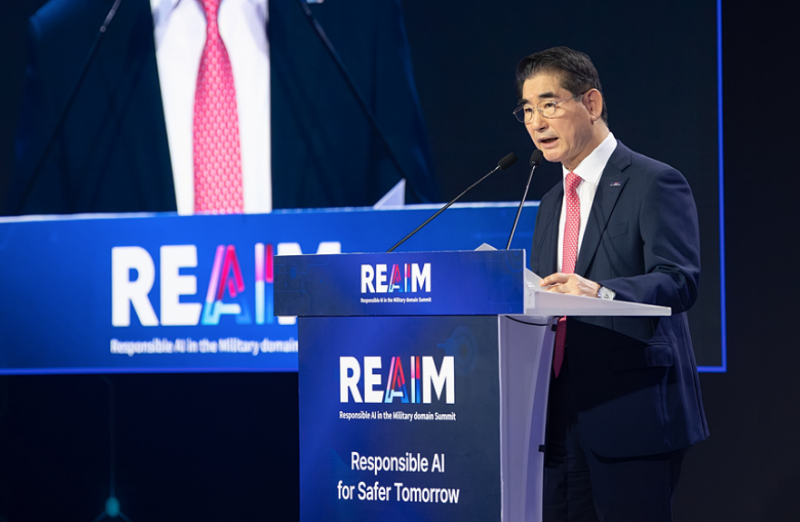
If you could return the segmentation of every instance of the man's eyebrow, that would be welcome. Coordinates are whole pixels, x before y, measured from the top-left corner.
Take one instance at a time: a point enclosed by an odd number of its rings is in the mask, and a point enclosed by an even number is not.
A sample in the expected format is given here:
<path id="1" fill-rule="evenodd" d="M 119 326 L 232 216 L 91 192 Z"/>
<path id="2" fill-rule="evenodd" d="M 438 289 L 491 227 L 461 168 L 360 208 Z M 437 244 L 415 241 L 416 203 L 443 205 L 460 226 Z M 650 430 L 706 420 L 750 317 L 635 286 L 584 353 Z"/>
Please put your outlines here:
<path id="1" fill-rule="evenodd" d="M 549 92 L 540 93 L 538 96 L 539 99 L 551 99 L 556 97 L 555 93 L 548 91 Z M 529 100 L 523 98 L 518 101 L 518 106 L 527 105 L 525 104 L 530 104 Z"/>

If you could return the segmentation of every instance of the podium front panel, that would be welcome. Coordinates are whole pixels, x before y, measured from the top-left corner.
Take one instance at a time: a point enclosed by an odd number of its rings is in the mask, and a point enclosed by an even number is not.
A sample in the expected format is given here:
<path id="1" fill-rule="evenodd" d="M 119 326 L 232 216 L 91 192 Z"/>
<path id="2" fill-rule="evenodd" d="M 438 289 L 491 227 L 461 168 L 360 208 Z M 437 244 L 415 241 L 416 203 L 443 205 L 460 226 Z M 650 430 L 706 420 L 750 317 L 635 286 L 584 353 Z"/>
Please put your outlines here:
<path id="1" fill-rule="evenodd" d="M 300 317 L 299 330 L 302 347 L 299 353 L 301 520 L 310 522 L 370 520 L 393 521 L 475 520 L 500 521 L 501 513 L 498 322 L 497 316 L 455 316 L 401 317 Z"/>

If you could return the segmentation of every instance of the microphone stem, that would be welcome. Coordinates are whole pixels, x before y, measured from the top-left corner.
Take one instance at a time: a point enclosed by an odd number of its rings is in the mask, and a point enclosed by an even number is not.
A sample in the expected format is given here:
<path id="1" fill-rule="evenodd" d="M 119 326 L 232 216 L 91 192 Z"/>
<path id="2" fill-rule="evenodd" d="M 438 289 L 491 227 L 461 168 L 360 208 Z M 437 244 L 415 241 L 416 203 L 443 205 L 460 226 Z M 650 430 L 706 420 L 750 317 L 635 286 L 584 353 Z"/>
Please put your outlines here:
<path id="1" fill-rule="evenodd" d="M 502 168 L 499 165 L 470 186 L 455 198 L 420 225 L 386 252 L 389 253 L 393 251 L 427 224 L 461 198 L 465 194 L 488 177 Z"/>
<path id="2" fill-rule="evenodd" d="M 516 215 L 510 235 L 506 247 L 506 251 L 510 248 L 513 237 L 526 199 L 532 179 L 532 177 L 537 165 L 534 164 L 531 169 L 531 170 L 525 189 L 524 193 L 517 211 Z"/>

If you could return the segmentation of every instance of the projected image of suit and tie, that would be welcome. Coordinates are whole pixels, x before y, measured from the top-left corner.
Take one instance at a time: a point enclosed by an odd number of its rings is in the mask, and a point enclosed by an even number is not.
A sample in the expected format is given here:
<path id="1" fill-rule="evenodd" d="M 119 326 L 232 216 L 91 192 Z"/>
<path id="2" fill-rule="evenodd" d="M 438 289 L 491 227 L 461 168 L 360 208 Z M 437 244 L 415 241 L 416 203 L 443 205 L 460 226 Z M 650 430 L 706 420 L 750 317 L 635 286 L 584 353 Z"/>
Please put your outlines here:
<path id="1" fill-rule="evenodd" d="M 504 432 L 505 383 L 477 378 L 503 371 L 498 315 L 512 314 L 490 300 L 510 290 L 504 278 L 487 295 L 487 309 L 436 314 L 410 289 L 427 278 L 395 258 L 373 263 L 374 296 L 363 289 L 362 300 L 385 298 L 377 289 L 398 292 L 394 306 L 417 306 L 406 324 L 371 303 L 352 313 L 337 309 L 302 324 L 317 295 L 358 295 L 339 278 L 326 275 L 326 294 L 310 291 L 320 280 L 293 269 L 286 256 L 384 252 L 513 151 L 523 161 L 493 175 L 399 247 L 395 255 L 505 247 L 530 170 L 531 134 L 511 113 L 521 102 L 514 78 L 520 58 L 561 44 L 588 54 L 599 72 L 610 130 L 619 150 L 656 158 L 684 175 L 697 209 L 702 273 L 687 320 L 699 372 L 727 372 L 721 135 L 720 15 L 715 1 L 643 6 L 626 0 L 555 7 L 518 0 L 497 5 L 474 1 L 446 4 L 416 0 L 26 0 L 2 23 L 10 41 L 1 55 L 14 73 L 2 88 L 2 120 L 0 162 L 0 264 L 5 298 L 0 313 L 0 447 L 16 448 L 0 460 L 0 520 L 128 518 L 334 520 L 407 519 L 511 520 L 508 510 L 536 510 L 521 484 L 505 491 L 508 467 L 530 461 L 500 453 L 514 437 Z M 351 454 L 402 456 L 406 447 L 415 456 L 446 455 L 448 472 L 414 474 L 427 496 L 459 488 L 460 501 L 410 503 L 367 480 L 369 470 L 352 468 Z M 534 232 L 548 193 L 564 176 L 560 162 L 543 161 L 536 169 L 511 246 L 515 291 L 524 292 L 523 264 L 543 277 L 555 272 L 536 255 L 557 245 L 534 246 Z M 444 398 L 413 402 L 423 371 L 407 365 L 415 357 L 440 373 L 444 355 L 481 367 L 456 367 L 452 377 L 460 403 L 447 410 Z M 426 408 L 460 420 L 411 424 L 357 420 L 360 410 L 427 414 Z M 628 240 L 648 242 L 635 226 L 610 221 L 613 237 L 598 235 L 596 250 L 607 253 Z M 341 378 L 340 357 L 356 357 L 363 380 L 353 380 L 347 404 L 337 401 Z M 306 284 L 291 307 L 275 309 L 288 285 Z M 303 359 L 304 334 L 316 350 L 330 340 L 331 352 Z M 458 280 L 448 298 L 475 290 L 476 282 Z M 448 340 L 467 330 L 477 352 Z M 651 311 L 651 334 L 673 320 Z M 369 391 L 381 390 L 380 406 L 358 403 Z M 636 188 L 614 178 L 597 191 Z M 445 396 L 438 374 L 424 373 L 437 394 Z M 607 318 L 593 326 L 618 328 L 627 318 Z M 364 358 L 383 356 L 384 367 L 368 370 Z M 404 472 L 372 472 L 377 477 L 401 481 Z M 383 331 L 392 353 L 377 353 Z M 575 272 L 588 273 L 577 250 Z M 667 364 L 649 349 L 647 363 Z M 428 283 L 445 280 L 434 268 Z M 667 197 L 652 199 L 675 211 Z M 529 432 L 524 443 L 540 452 Z"/>

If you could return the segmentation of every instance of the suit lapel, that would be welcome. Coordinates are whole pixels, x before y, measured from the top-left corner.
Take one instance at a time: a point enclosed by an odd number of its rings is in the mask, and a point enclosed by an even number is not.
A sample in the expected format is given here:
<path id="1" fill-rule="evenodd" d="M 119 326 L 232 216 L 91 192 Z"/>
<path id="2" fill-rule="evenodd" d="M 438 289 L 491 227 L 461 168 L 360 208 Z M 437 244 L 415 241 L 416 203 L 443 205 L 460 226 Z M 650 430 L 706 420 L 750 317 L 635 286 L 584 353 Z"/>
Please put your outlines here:
<path id="1" fill-rule="evenodd" d="M 135 2 L 123 2 L 103 41 L 78 93 L 76 107 L 90 99 L 94 114 L 84 115 L 82 111 L 73 112 L 71 118 L 83 118 L 77 125 L 83 132 L 87 145 L 92 152 L 90 160 L 77 169 L 75 186 L 90 208 L 104 208 L 122 204 L 116 211 L 176 211 L 176 196 L 155 50 L 153 20 L 150 2 L 139 0 Z M 117 200 L 104 200 L 110 192 Z M 93 125 L 93 131 L 82 130 L 89 125 Z M 97 2 L 104 5 L 111 2 Z"/>
<path id="2" fill-rule="evenodd" d="M 612 212 L 623 189 L 629 177 L 622 172 L 631 164 L 631 151 L 619 141 L 616 149 L 612 154 L 604 170 L 599 182 L 588 221 L 586 226 L 577 261 L 575 272 L 584 276 L 593 259 Z"/>

